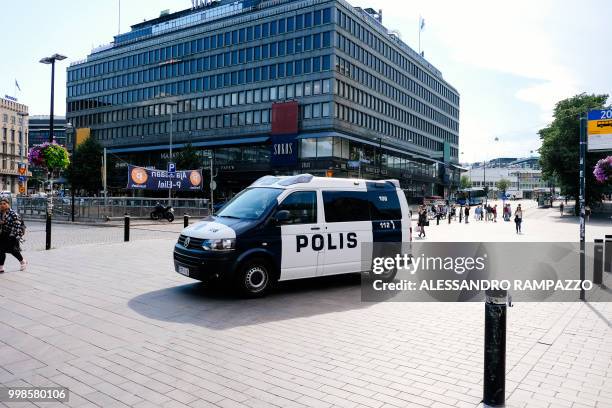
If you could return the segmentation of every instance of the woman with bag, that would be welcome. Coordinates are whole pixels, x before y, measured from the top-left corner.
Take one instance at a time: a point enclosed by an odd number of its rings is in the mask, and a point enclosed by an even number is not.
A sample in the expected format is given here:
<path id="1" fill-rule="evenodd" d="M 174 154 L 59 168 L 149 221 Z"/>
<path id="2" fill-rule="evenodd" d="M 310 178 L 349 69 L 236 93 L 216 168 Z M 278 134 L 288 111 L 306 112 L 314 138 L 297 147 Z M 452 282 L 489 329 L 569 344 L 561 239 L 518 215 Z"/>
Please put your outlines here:
<path id="1" fill-rule="evenodd" d="M 20 262 L 21 266 L 20 270 L 25 270 L 27 263 L 23 258 L 21 254 L 20 242 L 25 232 L 25 226 L 18 214 L 10 208 L 9 198 L 3 197 L 0 200 L 0 273 L 4 273 L 4 265 L 7 253 L 11 254 Z"/>
<path id="2" fill-rule="evenodd" d="M 426 208 L 422 208 L 419 212 L 418 225 L 420 229 L 419 230 L 419 237 L 426 237 L 425 232 L 425 226 L 426 226 L 428 222 L 427 217 L 427 212 Z"/>

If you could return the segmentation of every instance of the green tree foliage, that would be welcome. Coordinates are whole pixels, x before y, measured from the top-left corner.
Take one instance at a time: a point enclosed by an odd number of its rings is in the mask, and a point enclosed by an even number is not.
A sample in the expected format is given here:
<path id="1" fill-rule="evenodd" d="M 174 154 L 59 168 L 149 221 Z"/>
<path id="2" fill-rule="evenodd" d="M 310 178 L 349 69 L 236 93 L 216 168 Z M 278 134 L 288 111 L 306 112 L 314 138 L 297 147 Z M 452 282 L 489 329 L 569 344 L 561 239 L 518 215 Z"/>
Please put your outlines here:
<path id="1" fill-rule="evenodd" d="M 101 160 L 103 152 L 102 147 L 95 138 L 90 137 L 78 147 L 72 161 L 67 173 L 67 177 L 75 191 L 83 190 L 89 195 L 97 194 L 102 189 Z"/>
<path id="2" fill-rule="evenodd" d="M 460 188 L 463 189 L 471 188 L 472 187 L 472 183 L 468 175 L 462 175 L 460 181 Z"/>
<path id="3" fill-rule="evenodd" d="M 542 142 L 540 163 L 544 180 L 554 179 L 564 193 L 574 197 L 579 197 L 579 168 L 580 116 L 589 110 L 603 108 L 609 95 L 588 95 L 584 93 L 561 101 L 556 104 L 554 111 L 554 119 L 549 125 L 538 132 Z M 587 204 L 592 205 L 600 201 L 604 186 L 595 182 L 593 174 L 593 169 L 597 161 L 606 155 L 602 153 L 587 152 L 586 197 Z"/>
<path id="4" fill-rule="evenodd" d="M 202 168 L 202 159 L 198 154 L 198 150 L 189 143 L 180 151 L 176 154 L 174 156 L 176 164 L 177 170 L 193 170 Z"/>
<path id="5" fill-rule="evenodd" d="M 505 195 L 507 191 L 511 185 L 511 183 L 509 180 L 505 179 L 500 179 L 500 180 L 496 182 L 496 186 L 497 190 L 501 192 Z"/>

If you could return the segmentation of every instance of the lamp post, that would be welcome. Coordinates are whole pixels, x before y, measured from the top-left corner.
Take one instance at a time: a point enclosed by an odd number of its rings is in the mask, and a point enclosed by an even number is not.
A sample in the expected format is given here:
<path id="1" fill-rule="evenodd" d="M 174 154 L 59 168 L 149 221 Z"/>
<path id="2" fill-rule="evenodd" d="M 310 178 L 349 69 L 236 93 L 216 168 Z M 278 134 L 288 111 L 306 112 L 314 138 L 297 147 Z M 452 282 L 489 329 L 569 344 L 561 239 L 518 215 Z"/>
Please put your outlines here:
<path id="1" fill-rule="evenodd" d="M 488 202 L 488 192 L 489 192 L 488 188 L 486 184 L 486 170 L 487 162 L 485 159 L 483 166 L 483 180 L 484 188 L 486 192 L 485 199 L 485 204 L 489 203 Z M 494 139 L 495 142 L 498 142 L 500 138 L 496 137 Z"/>
<path id="2" fill-rule="evenodd" d="M 71 139 L 72 149 L 72 153 L 71 162 L 74 167 L 76 155 L 76 137 L 75 130 L 73 126 L 70 122 L 66 122 L 66 132 L 67 136 Z M 75 176 L 74 171 L 71 171 L 71 221 L 74 222 L 75 220 Z"/>
<path id="3" fill-rule="evenodd" d="M 170 108 L 170 120 L 169 143 L 169 162 L 172 162 L 173 150 L 172 143 L 173 145 L 173 112 L 175 107 L 178 106 L 178 102 L 166 102 L 166 109 Z M 168 197 L 169 201 L 168 205 L 171 205 L 172 193 L 172 180 L 170 180 L 169 193 Z"/>
<path id="4" fill-rule="evenodd" d="M 49 57 L 45 57 L 40 60 L 40 63 L 51 65 L 51 82 L 50 105 L 50 110 L 49 143 L 52 143 L 54 139 L 54 91 L 55 69 L 55 62 L 63 60 L 67 58 L 66 56 L 56 53 Z M 46 250 L 51 249 L 51 221 L 53 205 L 52 199 L 51 173 L 49 169 L 47 173 L 49 184 L 49 193 L 47 197 L 46 226 Z"/>
<path id="5" fill-rule="evenodd" d="M 23 129 L 28 127 L 27 122 L 25 127 L 23 121 L 30 115 L 26 112 L 18 112 L 17 115 L 21 117 L 21 136 L 19 140 L 20 148 L 19 150 L 20 162 L 22 166 L 25 166 L 25 175 L 20 173 L 20 177 L 21 176 L 27 177 L 27 165 L 25 159 L 24 161 L 24 156 L 28 146 L 27 139 L 27 134 Z M 25 192 L 27 195 L 27 183 L 25 180 L 22 184 L 21 180 L 17 185 L 22 185 L 26 189 Z"/>

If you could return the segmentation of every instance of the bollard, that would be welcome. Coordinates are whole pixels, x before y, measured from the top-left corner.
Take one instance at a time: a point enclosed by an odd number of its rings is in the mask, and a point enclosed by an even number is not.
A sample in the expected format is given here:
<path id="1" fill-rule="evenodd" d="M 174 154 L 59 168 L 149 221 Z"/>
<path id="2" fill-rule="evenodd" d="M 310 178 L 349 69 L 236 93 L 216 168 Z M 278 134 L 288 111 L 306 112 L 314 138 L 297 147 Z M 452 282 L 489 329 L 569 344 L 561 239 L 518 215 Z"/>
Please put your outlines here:
<path id="1" fill-rule="evenodd" d="M 52 221 L 52 217 L 50 212 L 48 211 L 46 215 L 46 242 L 45 246 L 46 250 L 50 250 L 51 248 L 51 241 Z"/>
<path id="2" fill-rule="evenodd" d="M 605 238 L 605 255 L 604 268 L 606 272 L 611 273 L 612 273 L 612 235 L 606 235 Z"/>
<path id="3" fill-rule="evenodd" d="M 604 248 L 603 244 L 604 240 L 602 239 L 595 239 L 594 251 L 593 278 L 593 284 L 597 284 L 601 285 L 603 282 L 603 264 Z"/>
<path id="4" fill-rule="evenodd" d="M 47 207 L 46 210 L 46 217 L 45 240 L 45 249 L 50 251 L 51 247 L 52 227 L 53 201 L 51 195 L 48 195 L 46 202 Z"/>
<path id="5" fill-rule="evenodd" d="M 187 228 L 189 225 L 189 215 L 185 214 L 184 215 L 184 228 Z"/>
<path id="6" fill-rule="evenodd" d="M 124 218 L 124 242 L 128 242 L 130 239 L 130 216 L 126 214 Z"/>
<path id="7" fill-rule="evenodd" d="M 506 322 L 507 300 L 507 291 L 486 291 L 485 312 L 484 363 L 483 405 L 494 407 L 499 406 L 503 406 L 505 402 L 505 374 L 506 352 Z"/>

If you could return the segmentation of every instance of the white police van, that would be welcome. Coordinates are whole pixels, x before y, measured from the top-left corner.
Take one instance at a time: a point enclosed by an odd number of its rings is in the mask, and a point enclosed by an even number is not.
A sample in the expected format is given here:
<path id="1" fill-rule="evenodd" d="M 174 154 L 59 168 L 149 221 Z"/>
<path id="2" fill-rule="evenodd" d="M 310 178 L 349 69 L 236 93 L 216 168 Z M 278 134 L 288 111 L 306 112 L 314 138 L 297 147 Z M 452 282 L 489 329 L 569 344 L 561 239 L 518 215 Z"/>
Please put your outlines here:
<path id="1" fill-rule="evenodd" d="M 219 213 L 183 230 L 174 249 L 175 271 L 181 274 L 202 281 L 221 279 L 230 282 L 245 295 L 252 297 L 263 296 L 275 282 L 313 277 L 363 272 L 362 244 L 382 242 L 397 243 L 408 243 L 413 239 L 408 204 L 397 180 L 379 181 L 314 177 L 310 174 L 284 177 L 267 176 L 258 180 L 227 203 Z"/>

